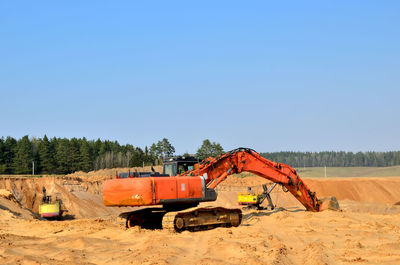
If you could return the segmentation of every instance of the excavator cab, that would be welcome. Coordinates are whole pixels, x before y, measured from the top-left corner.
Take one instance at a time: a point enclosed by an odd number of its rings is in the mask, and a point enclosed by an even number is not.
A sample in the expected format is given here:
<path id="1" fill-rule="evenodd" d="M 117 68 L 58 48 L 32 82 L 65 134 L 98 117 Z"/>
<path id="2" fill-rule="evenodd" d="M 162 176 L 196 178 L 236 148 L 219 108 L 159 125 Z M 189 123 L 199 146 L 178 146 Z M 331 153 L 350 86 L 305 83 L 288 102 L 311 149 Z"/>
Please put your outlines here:
<path id="1" fill-rule="evenodd" d="M 169 157 L 164 160 L 163 161 L 163 175 L 175 176 L 183 173 L 189 170 L 195 169 L 194 168 L 195 164 L 196 164 L 200 161 L 194 157 L 188 157 L 179 156 L 175 157 Z"/>

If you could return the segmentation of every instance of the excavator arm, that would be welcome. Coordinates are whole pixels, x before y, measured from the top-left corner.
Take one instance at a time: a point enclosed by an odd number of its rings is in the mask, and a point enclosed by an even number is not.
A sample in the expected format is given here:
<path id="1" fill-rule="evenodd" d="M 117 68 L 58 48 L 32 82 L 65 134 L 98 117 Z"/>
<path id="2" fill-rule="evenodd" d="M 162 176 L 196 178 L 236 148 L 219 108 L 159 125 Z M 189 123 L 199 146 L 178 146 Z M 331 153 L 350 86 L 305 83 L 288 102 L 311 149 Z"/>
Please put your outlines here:
<path id="1" fill-rule="evenodd" d="M 206 184 L 208 188 L 214 188 L 227 178 L 228 175 L 244 172 L 250 172 L 284 186 L 298 201 L 304 205 L 307 210 L 316 212 L 320 211 L 320 207 L 321 201 L 318 200 L 314 192 L 311 192 L 307 186 L 297 174 L 296 170 L 287 165 L 273 162 L 261 156 L 260 154 L 253 150 L 248 148 L 238 148 L 215 158 L 210 157 L 198 165 L 196 169 L 184 173 L 180 176 L 191 176 L 198 175 L 203 176 L 206 180 Z"/>

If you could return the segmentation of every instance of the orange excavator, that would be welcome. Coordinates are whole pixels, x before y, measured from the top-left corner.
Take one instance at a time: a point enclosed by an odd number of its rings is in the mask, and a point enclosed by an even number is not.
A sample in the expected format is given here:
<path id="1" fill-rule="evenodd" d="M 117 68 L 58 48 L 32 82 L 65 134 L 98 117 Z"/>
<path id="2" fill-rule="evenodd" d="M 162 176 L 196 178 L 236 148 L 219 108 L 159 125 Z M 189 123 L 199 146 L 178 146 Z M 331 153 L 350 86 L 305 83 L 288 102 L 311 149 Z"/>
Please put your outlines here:
<path id="1" fill-rule="evenodd" d="M 320 201 L 300 178 L 292 167 L 287 165 L 270 161 L 252 149 L 246 148 L 238 148 L 214 158 L 210 157 L 198 164 L 194 161 L 180 161 L 165 162 L 163 174 L 138 178 L 123 178 L 107 180 L 104 184 L 104 205 L 117 207 L 126 206 L 155 206 L 153 207 L 143 207 L 135 211 L 123 213 L 119 217 L 126 218 L 126 227 L 139 226 L 146 228 L 160 228 L 174 230 L 178 232 L 185 230 L 194 231 L 208 229 L 219 226 L 228 227 L 241 225 L 242 213 L 240 209 L 229 209 L 222 207 L 197 207 L 200 202 L 213 201 L 217 199 L 216 187 L 230 175 L 243 172 L 250 172 L 283 186 L 288 191 L 309 211 L 317 212 L 328 208 L 333 209 L 340 209 L 335 197 L 330 197 Z M 177 167 L 185 169 L 183 173 L 177 175 Z"/>

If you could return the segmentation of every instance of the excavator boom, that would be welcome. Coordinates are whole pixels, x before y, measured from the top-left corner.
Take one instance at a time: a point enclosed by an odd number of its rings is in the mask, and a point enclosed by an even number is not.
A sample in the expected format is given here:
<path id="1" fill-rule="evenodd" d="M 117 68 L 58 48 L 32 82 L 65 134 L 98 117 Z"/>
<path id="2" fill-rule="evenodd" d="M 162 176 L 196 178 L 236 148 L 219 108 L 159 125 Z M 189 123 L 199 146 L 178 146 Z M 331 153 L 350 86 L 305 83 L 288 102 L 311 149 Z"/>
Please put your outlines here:
<path id="1" fill-rule="evenodd" d="M 201 163 L 197 169 L 186 172 L 180 176 L 191 176 L 198 175 L 206 177 L 206 187 L 214 188 L 223 181 L 225 180 L 228 175 L 244 172 L 250 172 L 274 182 L 282 185 L 293 194 L 293 196 L 303 204 L 307 210 L 317 212 L 319 211 L 319 202 L 314 192 L 311 192 L 304 182 L 300 178 L 297 174 L 296 170 L 287 165 L 273 162 L 261 156 L 260 154 L 253 150 L 248 148 L 238 148 L 222 155 L 216 158 L 209 158 Z"/>

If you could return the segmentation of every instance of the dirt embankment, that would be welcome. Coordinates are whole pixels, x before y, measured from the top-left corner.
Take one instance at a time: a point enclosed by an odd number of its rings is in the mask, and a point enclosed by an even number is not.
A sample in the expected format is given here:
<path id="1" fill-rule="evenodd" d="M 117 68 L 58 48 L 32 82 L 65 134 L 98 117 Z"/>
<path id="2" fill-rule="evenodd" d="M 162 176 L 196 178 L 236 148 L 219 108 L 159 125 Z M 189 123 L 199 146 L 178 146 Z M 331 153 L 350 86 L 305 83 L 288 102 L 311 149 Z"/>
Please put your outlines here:
<path id="1" fill-rule="evenodd" d="M 47 194 L 62 200 L 62 207 L 65 211 L 64 217 L 68 219 L 100 217 L 115 215 L 123 211 L 129 210 L 131 208 L 109 208 L 104 206 L 102 197 L 103 191 L 103 182 L 107 179 L 114 178 L 117 172 L 136 172 L 151 171 L 151 167 L 143 168 L 128 168 L 108 169 L 86 173 L 82 172 L 78 172 L 60 177 L 46 177 L 38 178 L 16 177 L 6 177 L 0 178 L 0 189 L 4 189 L 11 192 L 21 206 L 35 213 L 38 213 L 39 206 L 43 198 L 42 190 L 44 186 Z M 160 170 L 159 166 L 154 169 Z"/>
<path id="2" fill-rule="evenodd" d="M 70 174 L 66 175 L 66 177 L 77 178 L 78 178 L 91 181 L 98 180 L 103 180 L 113 178 L 119 173 L 124 172 L 152 172 L 153 170 L 160 173 L 163 171 L 162 166 L 147 166 L 143 167 L 122 168 L 104 169 L 95 171 L 85 172 L 80 171 Z"/>
<path id="3" fill-rule="evenodd" d="M 61 199 L 63 203 L 63 208 L 69 211 L 65 213 L 72 218 L 93 217 L 101 213 L 95 212 L 100 208 L 96 204 L 97 201 L 101 202 L 102 192 L 102 181 L 82 181 L 78 179 L 45 177 L 43 178 L 4 178 L 0 179 L 0 188 L 5 189 L 12 192 L 13 195 L 22 206 L 38 214 L 39 205 L 43 198 L 42 188 L 46 187 L 46 194 Z M 78 196 L 81 194 L 87 194 L 91 196 L 91 200 L 86 200 Z"/>
<path id="4" fill-rule="evenodd" d="M 38 217 L 35 213 L 21 205 L 12 192 L 9 191 L 4 189 L 0 189 L 0 210 L 2 210 L 0 215 L 2 218 L 6 218 L 13 217 L 23 219 L 30 220 L 34 219 Z"/>
<path id="5" fill-rule="evenodd" d="M 329 178 L 325 179 L 309 178 L 304 178 L 303 180 L 312 192 L 316 192 L 317 196 L 320 197 L 334 196 L 339 200 L 350 200 L 362 202 L 377 203 L 395 204 L 400 201 L 400 177 L 370 178 Z M 269 183 L 269 181 L 257 176 L 252 176 L 241 178 L 237 178 L 231 176 L 218 187 L 219 190 L 226 191 L 246 192 L 247 187 L 251 187 L 256 191 L 261 191 L 261 185 L 264 183 Z M 280 187 L 277 187 L 273 193 L 277 193 L 282 194 Z"/>

